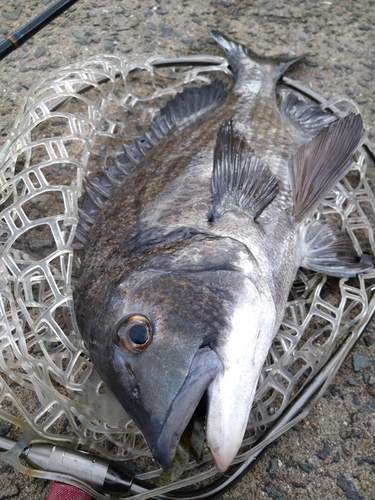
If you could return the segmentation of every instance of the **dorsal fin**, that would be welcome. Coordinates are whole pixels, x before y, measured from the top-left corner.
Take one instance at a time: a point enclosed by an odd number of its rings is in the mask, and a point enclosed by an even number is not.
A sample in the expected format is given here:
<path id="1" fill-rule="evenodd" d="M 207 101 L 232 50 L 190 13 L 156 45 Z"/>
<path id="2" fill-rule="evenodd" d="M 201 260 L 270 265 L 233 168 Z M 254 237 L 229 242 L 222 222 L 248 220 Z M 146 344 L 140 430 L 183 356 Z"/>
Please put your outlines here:
<path id="1" fill-rule="evenodd" d="M 327 126 L 331 123 L 338 120 L 338 117 L 332 113 L 323 110 L 320 106 L 306 102 L 296 96 L 293 92 L 289 92 L 282 102 L 281 107 L 281 112 L 285 115 L 300 128 L 312 136 L 316 135 Z"/>
<path id="2" fill-rule="evenodd" d="M 362 119 L 360 115 L 351 114 L 329 125 L 308 143 L 302 145 L 291 158 L 290 169 L 294 205 L 292 214 L 297 225 L 299 225 L 309 216 L 322 200 L 348 171 L 352 162 L 352 156 L 362 141 L 364 133 Z"/>
<path id="3" fill-rule="evenodd" d="M 165 106 L 160 113 L 160 118 L 167 123 L 168 129 L 177 126 L 180 130 L 187 127 L 209 111 L 218 105 L 226 93 L 225 84 L 220 80 L 214 80 L 211 84 L 197 87 L 186 88 L 183 92 L 179 93 L 171 100 Z M 154 127 L 152 123 L 151 129 Z M 156 118 L 155 122 L 159 121 Z"/>
<path id="4" fill-rule="evenodd" d="M 268 166 L 249 149 L 244 140 L 234 132 L 231 118 L 222 124 L 218 132 L 216 145 L 214 151 L 214 160 L 212 180 L 213 208 L 210 217 L 211 221 L 217 220 L 223 213 L 235 205 L 248 209 L 255 220 L 274 198 L 278 192 L 278 185 L 276 177 L 272 175 Z"/>
<path id="5" fill-rule="evenodd" d="M 172 99 L 160 110 L 160 114 L 151 122 L 150 129 L 139 138 L 124 147 L 124 153 L 119 161 L 115 161 L 113 165 L 101 169 L 104 175 L 95 179 L 87 179 L 85 185 L 86 191 L 80 203 L 81 218 L 85 212 L 89 215 L 92 224 L 104 203 L 111 195 L 114 188 L 122 182 L 131 167 L 138 164 L 150 148 L 156 145 L 172 128 L 177 127 L 180 131 L 189 126 L 217 105 L 222 100 L 226 93 L 225 84 L 220 80 L 215 80 L 211 84 L 198 87 L 186 88 Z M 87 219 L 85 223 L 79 224 L 78 233 L 80 241 L 84 242 L 91 226 Z"/>
<path id="6" fill-rule="evenodd" d="M 279 56 L 264 57 L 257 54 L 250 49 L 237 42 L 236 42 L 224 35 L 219 31 L 212 28 L 209 32 L 212 37 L 225 53 L 232 68 L 236 76 L 241 66 L 241 59 L 246 58 L 260 64 L 267 64 L 274 65 L 276 69 L 276 79 L 280 78 L 287 69 L 288 67 L 306 56 L 306 54 L 299 56 L 292 56 L 285 54 L 277 55 Z"/>

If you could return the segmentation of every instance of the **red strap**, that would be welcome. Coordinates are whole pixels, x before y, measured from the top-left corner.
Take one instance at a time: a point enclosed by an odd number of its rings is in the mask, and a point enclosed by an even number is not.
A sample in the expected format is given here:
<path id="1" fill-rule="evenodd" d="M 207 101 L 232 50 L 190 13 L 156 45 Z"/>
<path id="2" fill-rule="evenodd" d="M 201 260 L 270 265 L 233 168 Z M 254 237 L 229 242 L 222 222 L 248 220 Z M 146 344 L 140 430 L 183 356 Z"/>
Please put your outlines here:
<path id="1" fill-rule="evenodd" d="M 92 500 L 92 496 L 80 489 L 74 486 L 67 484 L 56 482 L 54 482 L 51 489 L 49 494 L 47 500 Z"/>

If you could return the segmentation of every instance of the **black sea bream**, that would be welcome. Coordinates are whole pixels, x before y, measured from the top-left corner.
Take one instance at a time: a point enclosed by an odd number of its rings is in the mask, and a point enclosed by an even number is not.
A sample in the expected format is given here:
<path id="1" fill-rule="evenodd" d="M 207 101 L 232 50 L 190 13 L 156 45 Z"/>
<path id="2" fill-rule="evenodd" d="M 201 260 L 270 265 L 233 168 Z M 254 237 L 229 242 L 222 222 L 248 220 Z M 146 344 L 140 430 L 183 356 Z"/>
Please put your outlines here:
<path id="1" fill-rule="evenodd" d="M 239 450 L 254 397 L 259 374 L 282 318 L 290 288 L 300 266 L 335 276 L 352 276 L 373 266 L 370 256 L 357 256 L 348 236 L 328 222 L 312 221 L 309 217 L 320 202 L 349 169 L 353 154 L 363 139 L 362 116 L 352 114 L 340 119 L 289 94 L 278 108 L 274 87 L 282 74 L 297 59 L 262 58 L 216 31 L 210 33 L 225 52 L 235 77 L 234 87 L 228 93 L 220 80 L 199 88 L 186 89 L 166 105 L 142 139 L 126 151 L 146 149 L 144 156 L 133 166 L 99 213 L 89 234 L 80 279 L 76 288 L 76 308 L 78 324 L 96 369 L 142 432 L 155 458 L 164 469 L 170 467 L 180 437 L 202 397 L 206 395 L 206 440 L 219 471 L 225 471 Z"/>

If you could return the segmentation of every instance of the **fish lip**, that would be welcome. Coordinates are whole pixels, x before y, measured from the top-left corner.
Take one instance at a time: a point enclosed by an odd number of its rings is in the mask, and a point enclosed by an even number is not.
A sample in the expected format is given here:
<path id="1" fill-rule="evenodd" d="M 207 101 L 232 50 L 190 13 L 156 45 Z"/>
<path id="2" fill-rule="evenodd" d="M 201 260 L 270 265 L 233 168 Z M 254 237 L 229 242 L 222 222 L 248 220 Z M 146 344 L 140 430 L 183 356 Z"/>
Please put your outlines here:
<path id="1" fill-rule="evenodd" d="M 183 432 L 187 426 L 199 402 L 209 386 L 216 377 L 224 368 L 221 360 L 214 350 L 207 346 L 199 349 L 193 358 L 187 378 L 178 393 L 171 406 L 155 444 L 150 447 L 153 455 L 155 459 L 161 466 L 165 470 L 169 469 L 173 461 L 178 443 Z"/>

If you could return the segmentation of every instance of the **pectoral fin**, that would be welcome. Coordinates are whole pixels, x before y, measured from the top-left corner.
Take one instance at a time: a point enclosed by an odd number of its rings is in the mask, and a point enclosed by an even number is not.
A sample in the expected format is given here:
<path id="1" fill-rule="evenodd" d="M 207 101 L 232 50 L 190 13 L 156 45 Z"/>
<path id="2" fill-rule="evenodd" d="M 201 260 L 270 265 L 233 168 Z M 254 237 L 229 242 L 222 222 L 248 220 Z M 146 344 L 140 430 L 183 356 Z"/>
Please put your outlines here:
<path id="1" fill-rule="evenodd" d="M 292 214 L 294 218 L 296 225 L 300 225 L 314 210 L 335 185 L 348 171 L 352 162 L 353 155 L 363 139 L 363 123 L 360 115 L 351 114 L 335 122 L 330 124 L 308 143 L 301 146 L 292 157 L 290 167 L 294 205 Z"/>
<path id="2" fill-rule="evenodd" d="M 334 225 L 328 222 L 314 221 L 302 226 L 300 230 L 300 247 L 303 253 L 302 267 L 319 272 L 323 272 L 329 275 L 339 277 L 354 277 L 357 273 L 365 271 L 373 267 L 373 261 L 371 256 L 366 254 L 358 255 L 349 236 Z"/>

